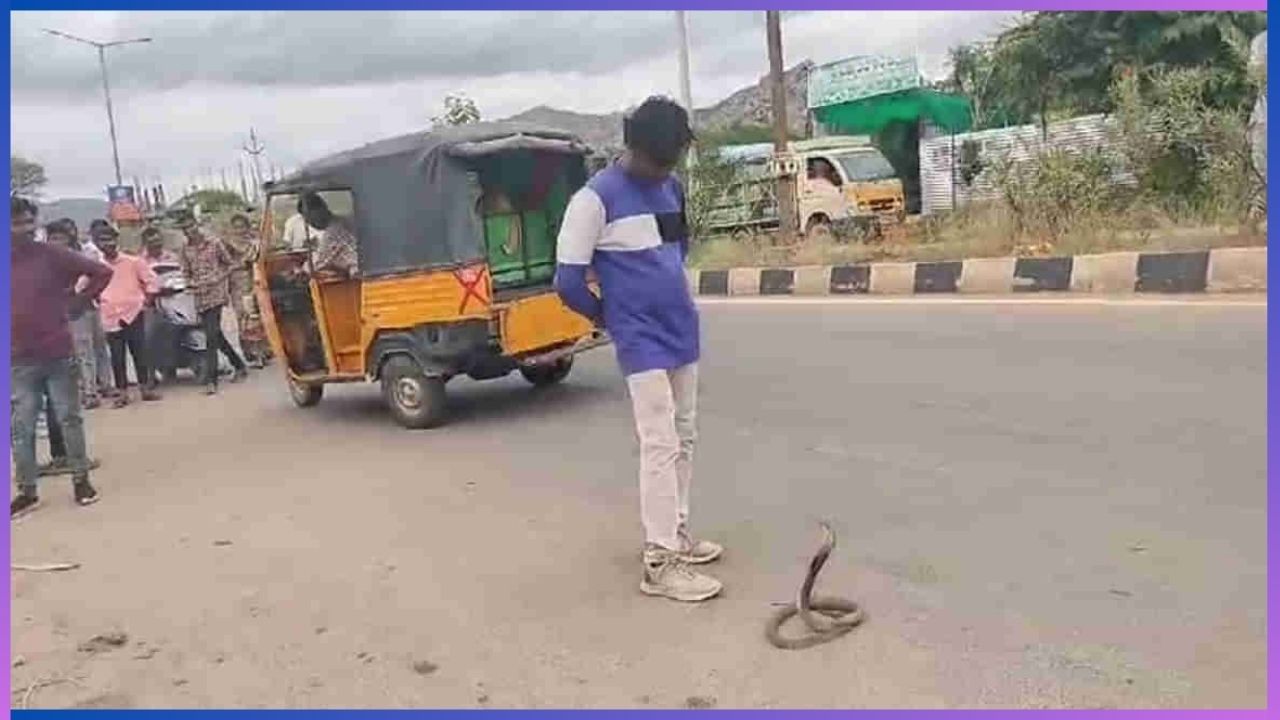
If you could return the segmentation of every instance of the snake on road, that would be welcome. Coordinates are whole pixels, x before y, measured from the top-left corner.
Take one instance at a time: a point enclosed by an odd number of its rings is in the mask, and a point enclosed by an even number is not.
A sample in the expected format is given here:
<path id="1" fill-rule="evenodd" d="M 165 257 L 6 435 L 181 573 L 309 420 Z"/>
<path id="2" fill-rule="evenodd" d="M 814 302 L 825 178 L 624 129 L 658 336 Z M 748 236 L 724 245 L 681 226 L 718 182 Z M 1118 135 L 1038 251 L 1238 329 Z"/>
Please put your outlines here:
<path id="1" fill-rule="evenodd" d="M 822 522 L 821 527 L 825 539 L 811 560 L 796 602 L 781 608 L 771 616 L 766 624 L 765 633 L 766 639 L 774 646 L 783 649 L 802 649 L 829 642 L 846 634 L 865 621 L 867 615 L 857 603 L 844 598 L 829 596 L 812 597 L 812 592 L 818 575 L 836 545 L 836 534 L 829 524 Z M 796 637 L 782 636 L 781 627 L 796 614 L 809 629 L 809 634 Z"/>

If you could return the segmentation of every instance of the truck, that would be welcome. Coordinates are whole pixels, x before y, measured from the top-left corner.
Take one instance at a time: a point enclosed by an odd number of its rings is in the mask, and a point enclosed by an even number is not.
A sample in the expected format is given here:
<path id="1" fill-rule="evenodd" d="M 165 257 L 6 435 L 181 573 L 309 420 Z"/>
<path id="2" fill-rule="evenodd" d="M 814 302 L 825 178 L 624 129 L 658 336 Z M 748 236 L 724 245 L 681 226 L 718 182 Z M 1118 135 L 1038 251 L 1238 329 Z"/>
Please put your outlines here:
<path id="1" fill-rule="evenodd" d="M 905 213 L 905 197 L 902 183 L 885 157 L 865 136 L 836 136 L 789 143 L 786 153 L 776 153 L 769 143 L 728 146 L 719 149 L 719 160 L 734 166 L 733 178 L 729 183 L 711 192 L 715 199 L 709 212 L 707 224 L 710 231 L 717 234 L 745 235 L 778 227 L 779 223 L 776 181 L 783 174 L 793 176 L 796 186 L 796 209 L 800 227 L 807 237 L 824 236 L 842 237 L 855 227 L 874 235 L 887 226 L 901 222 Z"/>

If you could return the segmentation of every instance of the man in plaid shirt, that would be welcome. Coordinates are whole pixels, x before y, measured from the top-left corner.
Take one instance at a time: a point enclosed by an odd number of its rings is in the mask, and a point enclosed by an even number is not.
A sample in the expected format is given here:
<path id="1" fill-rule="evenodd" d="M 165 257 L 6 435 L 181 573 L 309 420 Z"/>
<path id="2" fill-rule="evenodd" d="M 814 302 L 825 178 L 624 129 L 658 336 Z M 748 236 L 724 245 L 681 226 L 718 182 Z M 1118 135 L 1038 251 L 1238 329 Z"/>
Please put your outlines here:
<path id="1" fill-rule="evenodd" d="M 238 264 L 222 241 L 205 233 L 199 226 L 193 214 L 183 211 L 176 218 L 178 225 L 186 237 L 188 243 L 181 251 L 180 260 L 194 297 L 196 309 L 200 316 L 206 341 L 205 358 L 207 395 L 215 395 L 218 390 L 218 352 L 225 354 L 235 369 L 232 382 L 243 380 L 247 375 L 246 364 L 223 334 L 221 327 L 222 310 L 230 301 L 229 276 Z"/>

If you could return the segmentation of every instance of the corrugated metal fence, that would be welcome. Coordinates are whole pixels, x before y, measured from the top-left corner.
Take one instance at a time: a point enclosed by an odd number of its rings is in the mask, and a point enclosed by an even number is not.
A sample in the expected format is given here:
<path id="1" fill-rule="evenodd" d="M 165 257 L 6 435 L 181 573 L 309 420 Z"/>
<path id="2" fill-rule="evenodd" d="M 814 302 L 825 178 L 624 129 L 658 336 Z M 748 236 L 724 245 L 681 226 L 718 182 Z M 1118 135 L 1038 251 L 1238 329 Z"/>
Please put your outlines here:
<path id="1" fill-rule="evenodd" d="M 1027 160 L 1049 148 L 1072 150 L 1114 149 L 1112 129 L 1114 122 L 1104 115 L 1089 115 L 1049 124 L 1046 143 L 1039 125 L 1025 125 L 953 135 L 927 133 L 920 142 L 919 153 L 922 205 L 921 212 L 926 215 L 962 207 L 975 200 L 993 199 L 999 195 L 990 170 L 993 163 L 1005 158 L 1018 162 Z M 976 142 L 985 167 L 969 187 L 963 183 L 960 166 L 962 147 L 966 141 Z"/>

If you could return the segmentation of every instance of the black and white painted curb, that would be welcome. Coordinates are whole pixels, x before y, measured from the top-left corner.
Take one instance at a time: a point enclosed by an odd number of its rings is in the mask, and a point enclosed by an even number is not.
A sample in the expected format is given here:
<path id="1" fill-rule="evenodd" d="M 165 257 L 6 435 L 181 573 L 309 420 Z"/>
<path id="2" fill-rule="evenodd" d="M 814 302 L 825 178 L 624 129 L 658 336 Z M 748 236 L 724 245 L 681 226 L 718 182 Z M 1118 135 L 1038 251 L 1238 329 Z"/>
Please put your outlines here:
<path id="1" fill-rule="evenodd" d="M 1189 252 L 1163 253 L 1122 252 L 1105 254 L 1039 258 L 988 258 L 935 262 L 900 262 L 785 268 L 736 268 L 728 270 L 687 270 L 696 296 L 761 296 L 894 295 L 952 293 L 989 294 L 1055 292 L 1113 294 L 1134 293 L 1266 292 L 1267 247 L 1241 247 Z"/>

